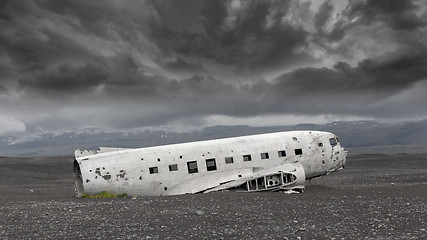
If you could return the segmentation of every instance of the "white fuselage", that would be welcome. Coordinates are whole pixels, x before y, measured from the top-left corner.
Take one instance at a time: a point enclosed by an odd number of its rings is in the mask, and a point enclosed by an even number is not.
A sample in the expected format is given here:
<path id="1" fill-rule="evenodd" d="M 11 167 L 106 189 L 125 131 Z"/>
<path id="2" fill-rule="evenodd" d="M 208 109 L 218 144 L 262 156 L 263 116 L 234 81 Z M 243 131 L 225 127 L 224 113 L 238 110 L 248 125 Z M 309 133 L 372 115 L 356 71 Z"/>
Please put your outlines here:
<path id="1" fill-rule="evenodd" d="M 246 179 L 266 173 L 270 170 L 275 171 L 282 166 L 284 170 L 291 166 L 302 166 L 303 180 L 327 174 L 344 166 L 347 154 L 341 146 L 334 134 L 326 132 L 314 131 L 291 131 L 203 141 L 134 149 L 121 149 L 102 151 L 95 153 L 76 151 L 76 160 L 74 164 L 74 169 L 77 193 L 95 194 L 102 191 L 142 196 L 156 196 L 203 192 L 224 183 L 241 179 Z"/>

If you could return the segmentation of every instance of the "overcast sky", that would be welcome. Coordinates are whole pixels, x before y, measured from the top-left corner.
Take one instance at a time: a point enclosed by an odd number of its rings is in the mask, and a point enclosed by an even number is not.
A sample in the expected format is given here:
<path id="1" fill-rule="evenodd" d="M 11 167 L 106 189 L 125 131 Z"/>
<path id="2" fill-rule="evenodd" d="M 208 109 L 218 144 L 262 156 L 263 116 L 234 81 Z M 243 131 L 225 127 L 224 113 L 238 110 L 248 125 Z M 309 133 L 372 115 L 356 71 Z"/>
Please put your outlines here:
<path id="1" fill-rule="evenodd" d="M 91 127 L 123 131 L 161 127 L 179 131 L 187 131 L 213 125 L 232 125 L 245 124 L 257 126 L 286 125 L 301 123 L 322 123 L 341 120 L 372 119 L 382 121 L 417 120 L 427 118 L 427 1 L 394 0 L 350 1 L 213 1 L 163 1 L 119 0 L 99 1 L 77 0 L 12 1 L 2 0 L 0 6 L 0 135 L 36 131 L 58 132 Z"/>

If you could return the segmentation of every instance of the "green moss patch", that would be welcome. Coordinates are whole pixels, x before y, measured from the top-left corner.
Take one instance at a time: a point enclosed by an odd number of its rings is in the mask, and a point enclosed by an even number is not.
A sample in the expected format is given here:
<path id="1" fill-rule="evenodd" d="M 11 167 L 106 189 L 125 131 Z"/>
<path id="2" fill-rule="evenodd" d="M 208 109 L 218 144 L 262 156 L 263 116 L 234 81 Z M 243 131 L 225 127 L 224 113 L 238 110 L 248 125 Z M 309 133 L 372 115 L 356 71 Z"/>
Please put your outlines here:
<path id="1" fill-rule="evenodd" d="M 87 198 L 91 198 L 95 199 L 102 198 L 126 198 L 127 196 L 127 194 L 125 193 L 116 194 L 109 192 L 103 191 L 94 195 L 88 194 L 82 194 L 82 197 Z"/>

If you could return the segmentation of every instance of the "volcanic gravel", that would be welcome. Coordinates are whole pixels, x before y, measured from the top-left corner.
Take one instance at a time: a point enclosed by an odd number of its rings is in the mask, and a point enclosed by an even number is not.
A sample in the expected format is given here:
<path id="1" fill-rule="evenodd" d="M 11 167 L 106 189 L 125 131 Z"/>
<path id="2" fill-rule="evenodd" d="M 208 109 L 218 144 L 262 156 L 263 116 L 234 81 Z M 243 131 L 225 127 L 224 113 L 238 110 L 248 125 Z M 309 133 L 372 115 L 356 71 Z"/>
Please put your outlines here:
<path id="1" fill-rule="evenodd" d="M 73 157 L 39 158 L 0 158 L 0 239 L 7 239 L 427 239 L 427 154 L 403 154 L 399 155 L 350 155 L 345 169 L 327 176 L 307 181 L 305 193 L 289 194 L 278 192 L 248 193 L 227 191 L 205 194 L 185 195 L 166 197 L 149 197 L 102 199 L 75 198 L 72 176 Z"/>

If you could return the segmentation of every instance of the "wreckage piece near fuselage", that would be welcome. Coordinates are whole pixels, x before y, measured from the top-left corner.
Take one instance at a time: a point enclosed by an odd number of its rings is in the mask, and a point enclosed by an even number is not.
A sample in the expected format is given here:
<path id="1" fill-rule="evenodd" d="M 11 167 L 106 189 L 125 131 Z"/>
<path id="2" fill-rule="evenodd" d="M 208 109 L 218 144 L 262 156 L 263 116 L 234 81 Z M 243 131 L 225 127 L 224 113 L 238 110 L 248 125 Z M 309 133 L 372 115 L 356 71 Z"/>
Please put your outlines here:
<path id="1" fill-rule="evenodd" d="M 101 148 L 97 151 L 75 151 L 74 172 L 74 177 L 77 196 L 84 194 L 95 194 L 103 191 L 141 196 L 159 196 L 218 191 L 228 189 L 237 189 L 243 191 L 271 191 L 296 189 L 302 191 L 306 180 L 331 173 L 340 169 L 345 165 L 347 152 L 341 147 L 336 136 L 332 133 L 316 131 L 291 131 L 203 141 L 133 149 L 113 148 Z"/>

